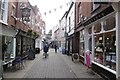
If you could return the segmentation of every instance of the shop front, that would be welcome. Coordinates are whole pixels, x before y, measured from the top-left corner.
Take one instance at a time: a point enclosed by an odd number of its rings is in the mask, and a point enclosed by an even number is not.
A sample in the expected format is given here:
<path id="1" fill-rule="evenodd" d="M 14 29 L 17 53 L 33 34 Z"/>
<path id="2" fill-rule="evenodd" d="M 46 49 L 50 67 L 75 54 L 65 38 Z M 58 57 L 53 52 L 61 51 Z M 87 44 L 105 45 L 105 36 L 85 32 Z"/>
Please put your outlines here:
<path id="1" fill-rule="evenodd" d="M 117 63 L 119 59 L 120 58 L 116 56 L 119 55 L 118 50 L 120 46 L 118 45 L 120 44 L 117 44 L 119 39 L 118 36 L 119 20 L 117 19 L 118 17 L 118 15 L 116 11 L 115 12 L 112 6 L 110 6 L 104 10 L 91 18 L 91 22 L 89 18 L 88 22 L 86 21 L 84 25 L 85 25 L 85 35 L 84 40 L 85 38 L 85 45 L 84 43 L 85 49 L 83 50 L 89 50 L 92 54 L 91 58 L 92 70 L 93 70 L 103 77 L 103 78 L 113 80 L 117 78 L 118 78 L 119 70 L 119 63 Z M 100 16 L 101 14 L 101 18 Z M 120 17 L 120 14 L 119 15 Z"/>
<path id="2" fill-rule="evenodd" d="M 15 33 L 16 35 L 16 29 L 12 28 L 14 27 L 9 27 L 6 25 L 2 25 L 2 36 L 1 34 L 2 38 L 2 55 L 3 67 L 5 68 L 13 65 L 12 64 L 12 63 L 15 58 L 15 54 L 16 42 Z"/>
<path id="3" fill-rule="evenodd" d="M 16 57 L 21 57 L 22 59 L 26 59 L 28 56 L 30 48 L 31 49 L 35 49 L 35 38 L 31 35 L 29 35 L 25 32 L 21 30 L 19 30 L 19 32 L 16 36 Z"/>
<path id="4" fill-rule="evenodd" d="M 85 38 L 84 33 L 84 28 L 80 30 L 79 33 L 80 37 L 79 35 L 79 56 L 80 62 L 84 63 L 85 60 L 84 53 L 85 48 L 84 44 L 85 46 L 85 41 L 84 36 Z"/>

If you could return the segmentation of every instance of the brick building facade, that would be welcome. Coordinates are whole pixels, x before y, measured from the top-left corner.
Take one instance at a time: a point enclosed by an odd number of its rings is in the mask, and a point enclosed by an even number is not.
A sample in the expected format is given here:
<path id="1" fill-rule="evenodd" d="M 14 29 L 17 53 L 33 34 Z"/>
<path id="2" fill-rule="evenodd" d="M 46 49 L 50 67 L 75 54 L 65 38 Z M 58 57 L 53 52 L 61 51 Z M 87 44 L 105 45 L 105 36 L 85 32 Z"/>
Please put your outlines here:
<path id="1" fill-rule="evenodd" d="M 9 1 L 9 0 L 4 3 L 4 1 L 2 2 L 0 2 L 1 3 L 3 8 L 2 8 L 4 11 L 5 9 L 4 14 L 0 13 L 1 14 L 0 19 L 1 17 L 0 21 L 1 21 L 0 27 L 2 31 L 1 31 L 2 33 L 0 34 L 2 37 L 2 59 L 4 68 L 8 67 L 9 62 L 10 64 L 14 64 L 14 62 L 18 57 L 22 60 L 23 60 L 29 56 L 28 54 L 30 49 L 35 49 L 36 45 L 40 44 L 42 31 L 42 24 L 41 26 L 42 20 L 41 15 L 38 8 L 36 7 L 38 6 L 32 6 L 29 2 L 28 0 L 24 1 L 25 2 L 20 2 L 15 0 Z M 23 20 L 26 18 L 23 18 L 22 12 L 22 8 L 23 8 L 26 7 L 30 8 L 30 18 L 29 16 L 30 20 L 29 21 Z M 40 48 L 39 46 L 36 47 Z"/>
<path id="2" fill-rule="evenodd" d="M 103 77 L 103 78 L 112 80 L 118 78 L 119 78 L 120 71 L 119 70 L 120 66 L 118 61 L 120 60 L 118 56 L 119 56 L 119 46 L 120 48 L 119 41 L 119 23 L 118 23 L 120 19 L 118 18 L 120 17 L 119 10 L 120 5 L 119 7 L 120 2 L 111 2 L 113 3 L 105 2 L 100 3 L 92 2 L 85 3 L 87 2 L 76 2 L 76 7 L 75 16 L 76 14 L 75 24 L 76 44 L 78 44 L 76 47 L 76 51 L 79 53 L 80 57 L 80 61 L 89 67 L 92 67 L 92 71 L 93 70 Z M 85 57 L 89 55 L 91 65 L 88 65 L 88 57 Z M 81 7 L 78 6 L 81 4 Z M 87 5 L 86 6 L 86 7 L 83 6 Z"/>

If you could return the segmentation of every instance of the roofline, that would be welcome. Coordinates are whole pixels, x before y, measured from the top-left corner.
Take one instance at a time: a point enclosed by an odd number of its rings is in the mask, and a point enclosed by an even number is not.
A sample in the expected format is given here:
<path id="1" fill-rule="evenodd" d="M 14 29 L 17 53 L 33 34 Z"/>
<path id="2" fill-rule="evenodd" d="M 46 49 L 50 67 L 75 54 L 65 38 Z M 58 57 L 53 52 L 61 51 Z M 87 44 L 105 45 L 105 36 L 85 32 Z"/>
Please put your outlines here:
<path id="1" fill-rule="evenodd" d="M 72 2 L 67 12 L 66 18 L 67 17 L 74 3 L 75 2 Z"/>
<path id="2" fill-rule="evenodd" d="M 63 16 L 60 20 L 60 21 L 67 15 L 67 11 L 66 11 Z"/>

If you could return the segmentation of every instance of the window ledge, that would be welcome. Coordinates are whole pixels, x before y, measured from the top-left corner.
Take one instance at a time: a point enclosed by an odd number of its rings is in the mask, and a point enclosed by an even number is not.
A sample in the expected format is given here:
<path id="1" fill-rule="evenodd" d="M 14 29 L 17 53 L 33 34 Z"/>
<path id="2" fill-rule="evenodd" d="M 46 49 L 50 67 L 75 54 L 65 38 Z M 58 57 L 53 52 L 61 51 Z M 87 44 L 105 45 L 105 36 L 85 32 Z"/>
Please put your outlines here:
<path id="1" fill-rule="evenodd" d="M 115 71 L 104 66 L 103 65 L 93 61 L 91 62 L 93 63 L 109 71 L 116 75 L 116 71 Z"/>
<path id="2" fill-rule="evenodd" d="M 7 23 L 1 20 L 0 19 L 0 23 L 4 24 L 5 25 L 9 25 Z"/>

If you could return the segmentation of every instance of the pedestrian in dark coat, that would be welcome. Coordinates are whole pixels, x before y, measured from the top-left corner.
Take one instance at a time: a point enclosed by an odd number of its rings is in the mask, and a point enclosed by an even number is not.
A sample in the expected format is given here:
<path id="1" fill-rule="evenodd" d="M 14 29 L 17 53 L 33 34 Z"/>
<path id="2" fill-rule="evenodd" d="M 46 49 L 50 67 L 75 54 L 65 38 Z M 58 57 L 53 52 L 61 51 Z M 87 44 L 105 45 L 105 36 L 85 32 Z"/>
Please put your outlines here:
<path id="1" fill-rule="evenodd" d="M 47 53 L 49 48 L 47 44 L 45 44 L 44 47 L 43 51 L 45 52 L 43 53 Z"/>
<path id="2" fill-rule="evenodd" d="M 54 46 L 55 50 L 55 53 L 57 53 L 57 45 Z"/>

